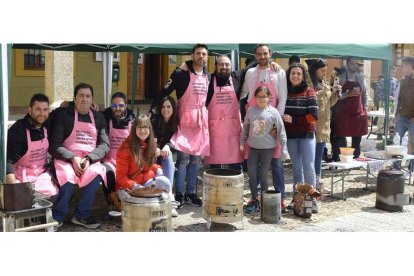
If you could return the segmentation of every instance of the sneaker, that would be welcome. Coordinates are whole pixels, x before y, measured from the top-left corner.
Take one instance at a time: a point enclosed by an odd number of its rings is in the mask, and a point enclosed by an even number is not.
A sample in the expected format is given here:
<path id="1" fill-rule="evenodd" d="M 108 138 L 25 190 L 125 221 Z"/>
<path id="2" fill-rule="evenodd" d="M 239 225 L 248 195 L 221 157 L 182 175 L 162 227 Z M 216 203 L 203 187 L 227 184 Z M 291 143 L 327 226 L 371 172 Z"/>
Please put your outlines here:
<path id="1" fill-rule="evenodd" d="M 317 204 L 317 200 L 316 202 L 315 198 L 312 202 L 312 213 L 317 213 L 319 212 L 319 208 Z"/>
<path id="2" fill-rule="evenodd" d="M 58 222 L 58 225 L 56 226 L 54 226 L 54 232 L 57 232 L 59 228 L 61 228 L 63 225 L 63 220 L 62 222 Z"/>
<path id="3" fill-rule="evenodd" d="M 326 188 L 323 182 L 321 182 L 319 183 L 319 187 L 318 191 L 319 190 L 321 194 L 330 194 L 331 192 L 329 188 L 328 190 L 327 186 Z"/>
<path id="4" fill-rule="evenodd" d="M 71 221 L 73 223 L 79 225 L 85 226 L 87 228 L 91 229 L 95 229 L 99 227 L 100 225 L 101 224 L 97 223 L 95 219 L 91 216 L 89 218 L 85 219 L 81 219 L 77 218 L 74 216 Z"/>
<path id="5" fill-rule="evenodd" d="M 197 197 L 196 194 L 189 194 L 185 193 L 184 198 L 185 203 L 189 204 L 193 206 L 202 206 L 202 200 Z"/>
<path id="6" fill-rule="evenodd" d="M 281 201 L 281 211 L 282 213 L 286 213 L 287 212 L 286 205 L 284 198 L 282 198 Z"/>
<path id="7" fill-rule="evenodd" d="M 171 216 L 174 217 L 178 217 L 178 214 L 175 208 L 172 208 L 171 211 Z"/>
<path id="8" fill-rule="evenodd" d="M 182 193 L 176 193 L 175 196 L 175 201 L 177 201 L 178 202 L 177 209 L 179 209 L 183 206 L 184 202 L 184 197 Z"/>
<path id="9" fill-rule="evenodd" d="M 288 206 L 287 205 L 287 209 L 292 210 L 294 209 L 294 201 L 292 198 L 292 200 Z"/>
<path id="10" fill-rule="evenodd" d="M 252 201 L 251 203 L 246 206 L 245 210 L 246 214 L 253 214 L 259 212 L 260 212 L 260 203 L 257 201 Z"/>

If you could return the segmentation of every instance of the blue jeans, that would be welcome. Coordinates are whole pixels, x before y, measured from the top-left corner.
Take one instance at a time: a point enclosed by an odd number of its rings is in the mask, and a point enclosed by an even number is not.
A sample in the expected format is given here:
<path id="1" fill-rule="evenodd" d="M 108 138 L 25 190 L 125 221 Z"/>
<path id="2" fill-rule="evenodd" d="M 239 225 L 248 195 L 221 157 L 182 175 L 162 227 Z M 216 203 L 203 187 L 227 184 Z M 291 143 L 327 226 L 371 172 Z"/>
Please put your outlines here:
<path id="1" fill-rule="evenodd" d="M 400 141 L 400 145 L 404 136 L 407 131 L 409 132 L 409 137 L 412 147 L 412 148 L 411 152 L 406 152 L 409 154 L 414 154 L 414 122 L 411 121 L 411 117 L 407 116 L 398 115 L 395 126 L 397 130 L 401 140 Z M 409 169 L 412 172 L 414 168 L 414 164 L 413 160 L 410 160 Z"/>
<path id="2" fill-rule="evenodd" d="M 171 186 L 173 186 L 174 176 L 174 171 L 175 169 L 173 160 L 172 153 L 166 158 L 158 157 L 158 164 L 161 164 L 164 176 L 168 178 L 171 184 Z"/>
<path id="3" fill-rule="evenodd" d="M 234 163 L 232 164 L 210 164 L 210 169 L 214 169 L 225 168 L 226 166 L 227 165 L 229 169 L 240 171 L 242 174 L 243 172 L 242 164 L 240 163 Z"/>
<path id="4" fill-rule="evenodd" d="M 177 150 L 177 157 L 176 166 L 177 170 L 176 185 L 176 193 L 183 193 L 184 183 L 185 178 L 187 182 L 186 192 L 189 194 L 195 194 L 197 177 L 199 172 L 199 169 L 201 161 L 201 156 L 191 155 Z"/>
<path id="5" fill-rule="evenodd" d="M 74 212 L 74 216 L 79 219 L 88 219 L 91 215 L 91 209 L 94 202 L 96 193 L 102 180 L 101 176 L 96 176 L 87 186 L 80 188 L 80 197 Z M 74 190 L 75 184 L 68 182 L 60 187 L 58 197 L 52 208 L 52 213 L 54 220 L 59 222 L 63 222 L 67 215 L 69 211 L 69 206 Z"/>
<path id="6" fill-rule="evenodd" d="M 326 147 L 326 142 L 318 142 L 317 144 L 316 142 L 315 157 L 314 164 L 315 168 L 315 172 L 316 176 L 321 176 L 321 165 L 324 151 L 325 145 Z"/>
<path id="7" fill-rule="evenodd" d="M 293 168 L 293 172 L 294 188 L 296 183 L 300 182 L 304 182 L 311 185 L 315 188 L 316 183 L 315 170 L 314 166 L 315 154 L 315 138 L 299 138 L 295 139 L 287 139 L 287 145 L 289 154 L 292 162 Z"/>
<path id="8" fill-rule="evenodd" d="M 281 197 L 284 198 L 285 196 L 285 190 L 284 171 L 283 162 L 282 158 L 272 158 L 271 165 L 272 173 L 273 185 L 276 192 L 280 192 L 281 193 Z"/>

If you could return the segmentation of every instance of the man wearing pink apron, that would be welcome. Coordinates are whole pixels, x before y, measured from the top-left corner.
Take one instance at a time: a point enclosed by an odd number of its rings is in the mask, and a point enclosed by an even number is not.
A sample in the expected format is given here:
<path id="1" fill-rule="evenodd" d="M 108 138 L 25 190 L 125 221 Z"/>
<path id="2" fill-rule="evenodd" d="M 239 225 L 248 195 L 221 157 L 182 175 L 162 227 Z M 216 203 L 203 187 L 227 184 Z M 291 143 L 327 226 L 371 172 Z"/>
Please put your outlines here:
<path id="1" fill-rule="evenodd" d="M 179 209 L 184 202 L 196 206 L 201 206 L 202 200 L 196 196 L 196 183 L 201 160 L 201 156 L 209 156 L 210 152 L 209 142 L 208 119 L 208 112 L 205 105 L 210 77 L 205 66 L 208 59 L 208 47 L 204 44 L 196 44 L 192 50 L 191 57 L 193 61 L 193 65 L 188 72 L 179 68 L 172 73 L 169 81 L 160 92 L 158 98 L 151 108 L 150 112 L 155 113 L 154 108 L 162 98 L 170 94 L 175 90 L 178 101 L 178 113 L 179 119 L 178 130 L 172 137 L 170 141 L 177 151 L 177 158 L 176 165 L 177 171 L 175 200 L 180 202 Z M 184 178 L 188 181 L 185 195 L 183 196 Z"/>
<path id="2" fill-rule="evenodd" d="M 69 204 L 74 190 L 74 186 L 78 185 L 80 189 L 80 197 L 75 209 L 72 223 L 78 224 L 93 229 L 100 226 L 91 215 L 91 209 L 95 199 L 96 192 L 99 187 L 101 181 L 105 181 L 106 177 L 105 172 L 105 168 L 100 162 L 109 151 L 109 140 L 105 130 L 106 126 L 106 122 L 104 117 L 101 113 L 91 112 L 91 107 L 93 96 L 93 88 L 89 84 L 81 83 L 76 86 L 74 92 L 74 103 L 67 108 L 59 111 L 56 115 L 53 124 L 51 139 L 50 152 L 54 158 L 54 165 L 56 170 L 56 174 L 60 187 L 57 201 L 52 210 L 54 218 L 61 226 L 69 210 Z"/>
<path id="3" fill-rule="evenodd" d="M 363 75 L 358 72 L 358 60 L 354 58 L 348 57 L 346 64 L 346 72 L 340 75 L 339 76 L 339 83 L 342 87 L 342 96 L 334 106 L 335 142 L 332 146 L 332 151 L 334 156 L 339 155 L 339 147 L 347 147 L 346 136 L 352 136 L 352 146 L 355 150 L 354 155 L 355 158 L 359 157 L 360 153 L 361 136 L 368 134 L 368 121 L 367 112 L 368 104 L 366 88 L 364 82 Z"/>
<path id="4" fill-rule="evenodd" d="M 240 151 L 241 119 L 239 107 L 239 94 L 237 95 L 236 89 L 233 83 L 233 79 L 231 75 L 231 61 L 226 55 L 222 55 L 217 59 L 216 71 L 212 76 L 212 80 L 209 87 L 207 102 L 206 104 L 208 108 L 209 120 L 210 152 L 210 156 L 205 158 L 206 163 L 210 164 L 210 168 L 219 168 L 226 164 L 229 165 L 229 168 L 241 171 L 241 165 L 242 157 Z M 210 92 L 212 96 L 210 98 Z"/>
<path id="5" fill-rule="evenodd" d="M 121 92 L 117 92 L 112 95 L 111 102 L 111 106 L 105 109 L 103 113 L 108 123 L 107 129 L 110 145 L 109 152 L 102 161 L 102 163 L 106 169 L 106 180 L 102 186 L 106 198 L 109 204 L 113 204 L 118 211 L 121 210 L 121 202 L 119 201 L 115 191 L 116 156 L 118 149 L 122 143 L 128 136 L 130 133 L 132 124 L 135 116 L 130 109 L 127 109 L 126 100 L 126 95 Z"/>
<path id="6" fill-rule="evenodd" d="M 242 98 L 247 97 L 249 107 L 256 105 L 254 94 L 257 87 L 261 86 L 265 86 L 269 88 L 271 95 L 269 100 L 269 104 L 277 109 L 282 117 L 284 113 L 286 100 L 287 98 L 287 90 L 286 75 L 284 70 L 280 68 L 277 72 L 271 70 L 270 66 L 272 53 L 268 45 L 264 44 L 258 44 L 255 49 L 255 56 L 258 63 L 257 67 L 251 69 L 247 71 L 242 90 Z M 281 193 L 282 201 L 282 205 L 284 205 L 285 190 L 282 151 L 285 151 L 285 145 L 278 144 L 271 162 L 273 182 L 275 190 Z M 282 206 L 283 211 L 286 209 Z M 248 158 L 246 154 L 244 158 Z"/>
<path id="7" fill-rule="evenodd" d="M 31 98 L 29 110 L 27 115 L 12 125 L 8 132 L 7 156 L 6 183 L 10 184 L 26 182 L 33 182 L 35 191 L 52 197 L 58 193 L 58 188 L 52 180 L 52 175 L 47 167 L 47 153 L 49 146 L 47 131 L 45 124 L 49 114 L 49 101 L 46 95 L 38 93 Z"/>

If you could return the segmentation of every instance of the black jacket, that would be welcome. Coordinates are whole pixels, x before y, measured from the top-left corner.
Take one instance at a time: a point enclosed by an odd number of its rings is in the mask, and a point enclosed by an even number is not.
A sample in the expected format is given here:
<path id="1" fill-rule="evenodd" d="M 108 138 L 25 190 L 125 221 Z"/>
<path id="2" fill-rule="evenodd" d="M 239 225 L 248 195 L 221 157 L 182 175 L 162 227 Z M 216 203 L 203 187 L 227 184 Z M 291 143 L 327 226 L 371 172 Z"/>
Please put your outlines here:
<path id="1" fill-rule="evenodd" d="M 31 123 L 30 117 L 28 114 L 23 118 L 18 120 L 12 125 L 8 131 L 7 150 L 7 155 L 6 174 L 14 174 L 14 169 L 12 165 L 25 155 L 28 149 L 28 144 L 26 132 L 26 129 L 29 129 L 30 133 L 30 139 L 33 141 L 37 141 L 45 139 L 44 132 L 44 128 L 47 128 L 47 120 L 44 126 L 40 128 L 36 128 L 36 126 Z"/>
<path id="2" fill-rule="evenodd" d="M 49 140 L 50 144 L 49 149 L 50 154 L 55 158 L 68 161 L 76 156 L 74 153 L 68 150 L 63 146 L 63 142 L 68 138 L 72 131 L 74 126 L 74 105 L 72 102 L 68 108 L 57 108 L 52 124 L 52 128 L 51 135 L 49 135 Z M 97 143 L 96 148 L 88 155 L 93 163 L 100 160 L 109 152 L 109 139 L 106 130 L 107 124 L 105 118 L 101 112 L 92 111 L 93 113 L 97 131 Z M 81 122 L 91 122 L 89 115 L 83 115 L 79 114 L 78 120 Z"/>

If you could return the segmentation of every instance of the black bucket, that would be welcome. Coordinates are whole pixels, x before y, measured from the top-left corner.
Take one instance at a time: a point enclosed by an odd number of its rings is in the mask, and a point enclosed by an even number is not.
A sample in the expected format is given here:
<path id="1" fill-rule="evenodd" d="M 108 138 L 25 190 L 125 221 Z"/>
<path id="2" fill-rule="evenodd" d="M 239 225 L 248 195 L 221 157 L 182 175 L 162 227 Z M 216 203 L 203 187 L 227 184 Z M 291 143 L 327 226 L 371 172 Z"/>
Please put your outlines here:
<path id="1" fill-rule="evenodd" d="M 404 172 L 397 170 L 381 170 L 378 175 L 377 180 L 377 185 L 376 200 L 375 207 L 378 209 L 391 212 L 395 212 L 402 211 L 404 204 L 408 204 L 407 197 L 409 202 L 409 195 L 404 195 L 405 181 Z"/>

